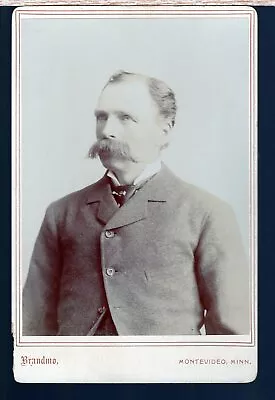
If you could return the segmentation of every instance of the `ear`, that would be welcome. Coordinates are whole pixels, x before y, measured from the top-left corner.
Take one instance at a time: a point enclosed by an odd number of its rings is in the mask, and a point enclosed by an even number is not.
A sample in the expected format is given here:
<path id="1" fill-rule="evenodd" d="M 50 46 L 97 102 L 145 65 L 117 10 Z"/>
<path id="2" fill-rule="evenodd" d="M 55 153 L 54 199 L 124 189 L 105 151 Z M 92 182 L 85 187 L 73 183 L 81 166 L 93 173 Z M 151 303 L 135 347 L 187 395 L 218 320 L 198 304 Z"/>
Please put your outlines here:
<path id="1" fill-rule="evenodd" d="M 161 133 L 161 146 L 162 148 L 166 148 L 169 144 L 171 139 L 171 132 L 172 125 L 170 121 L 163 121 L 163 123 Z"/>
<path id="2" fill-rule="evenodd" d="M 162 116 L 159 120 L 158 124 L 160 128 L 161 132 L 161 134 L 167 135 L 171 129 L 172 128 L 172 124 L 171 120 L 163 117 Z"/>

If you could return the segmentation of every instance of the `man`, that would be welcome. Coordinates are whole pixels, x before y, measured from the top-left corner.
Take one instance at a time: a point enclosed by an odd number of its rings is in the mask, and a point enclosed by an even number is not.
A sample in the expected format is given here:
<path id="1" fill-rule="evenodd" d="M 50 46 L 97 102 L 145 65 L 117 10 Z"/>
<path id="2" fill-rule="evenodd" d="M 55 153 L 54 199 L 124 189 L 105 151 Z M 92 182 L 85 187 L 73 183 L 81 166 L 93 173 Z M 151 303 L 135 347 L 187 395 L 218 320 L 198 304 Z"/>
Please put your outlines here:
<path id="1" fill-rule="evenodd" d="M 92 158 L 99 157 L 107 171 L 103 178 L 91 185 L 54 202 L 48 208 L 36 242 L 23 295 L 23 335 L 199 335 L 203 324 L 207 334 L 248 334 L 248 271 L 235 218 L 229 206 L 212 195 L 180 180 L 161 161 L 162 150 L 169 144 L 171 128 L 175 125 L 176 103 L 174 92 L 163 82 L 146 76 L 121 71 L 111 77 L 101 94 L 95 111 L 97 140 L 88 153 Z"/>

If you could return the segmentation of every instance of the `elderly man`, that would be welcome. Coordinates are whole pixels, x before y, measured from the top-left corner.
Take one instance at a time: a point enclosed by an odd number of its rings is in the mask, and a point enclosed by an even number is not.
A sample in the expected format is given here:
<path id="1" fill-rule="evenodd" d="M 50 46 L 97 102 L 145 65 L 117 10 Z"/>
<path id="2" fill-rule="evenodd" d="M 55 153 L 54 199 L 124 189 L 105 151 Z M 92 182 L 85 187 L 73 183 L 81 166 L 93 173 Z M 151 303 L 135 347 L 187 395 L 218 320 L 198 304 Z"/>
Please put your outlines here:
<path id="1" fill-rule="evenodd" d="M 175 125 L 176 105 L 174 93 L 165 83 L 157 79 L 124 71 L 120 71 L 111 77 L 102 91 L 95 111 L 97 140 L 88 153 L 91 158 L 99 157 L 107 172 L 99 181 L 51 204 L 48 208 L 36 242 L 23 295 L 23 335 L 198 335 L 203 324 L 207 335 L 249 334 L 248 287 L 248 270 L 235 218 L 229 206 L 214 196 L 178 179 L 161 161 L 161 152 L 169 143 L 171 128 Z"/>

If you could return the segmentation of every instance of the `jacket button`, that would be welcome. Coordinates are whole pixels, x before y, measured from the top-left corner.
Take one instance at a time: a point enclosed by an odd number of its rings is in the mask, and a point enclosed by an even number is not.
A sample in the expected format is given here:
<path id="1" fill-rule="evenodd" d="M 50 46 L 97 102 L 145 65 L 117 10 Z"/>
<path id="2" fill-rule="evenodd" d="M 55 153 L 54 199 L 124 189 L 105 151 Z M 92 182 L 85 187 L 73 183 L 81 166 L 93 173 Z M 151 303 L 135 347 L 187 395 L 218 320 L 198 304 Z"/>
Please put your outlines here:
<path id="1" fill-rule="evenodd" d="M 106 309 L 103 305 L 102 307 L 99 307 L 98 310 L 97 310 L 99 314 L 102 314 L 105 310 Z"/>
<path id="2" fill-rule="evenodd" d="M 105 232 L 105 237 L 108 238 L 113 238 L 115 235 L 116 234 L 112 231 L 108 230 Z"/>
<path id="3" fill-rule="evenodd" d="M 115 274 L 115 269 L 112 267 L 110 267 L 106 269 L 106 274 L 111 277 L 112 276 Z"/>

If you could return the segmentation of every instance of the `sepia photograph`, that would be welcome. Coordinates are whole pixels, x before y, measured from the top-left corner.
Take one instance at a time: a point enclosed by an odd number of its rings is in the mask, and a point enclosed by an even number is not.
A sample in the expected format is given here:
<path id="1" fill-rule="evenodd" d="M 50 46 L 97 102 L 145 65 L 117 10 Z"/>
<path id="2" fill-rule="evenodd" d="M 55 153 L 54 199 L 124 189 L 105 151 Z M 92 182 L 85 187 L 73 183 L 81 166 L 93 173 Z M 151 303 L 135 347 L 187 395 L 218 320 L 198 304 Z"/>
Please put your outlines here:
<path id="1" fill-rule="evenodd" d="M 129 344 L 145 352 L 159 344 L 168 351 L 170 345 L 192 345 L 195 350 L 210 351 L 209 345 L 226 347 L 226 352 L 250 350 L 255 358 L 256 318 L 256 171 L 255 167 L 256 135 L 256 12 L 248 7 L 176 8 L 170 7 L 114 7 L 107 12 L 101 7 L 28 7 L 15 10 L 13 22 L 13 174 L 15 184 L 13 200 L 13 310 L 14 332 L 21 359 L 20 370 L 50 360 L 48 364 L 59 365 L 56 356 L 39 353 L 40 347 L 79 346 L 82 352 L 118 350 L 126 351 Z M 219 354 L 208 364 L 231 364 L 231 371 L 239 364 Z M 192 358 L 180 358 L 180 364 L 190 364 Z M 250 360 L 248 373 L 256 366 Z"/>

